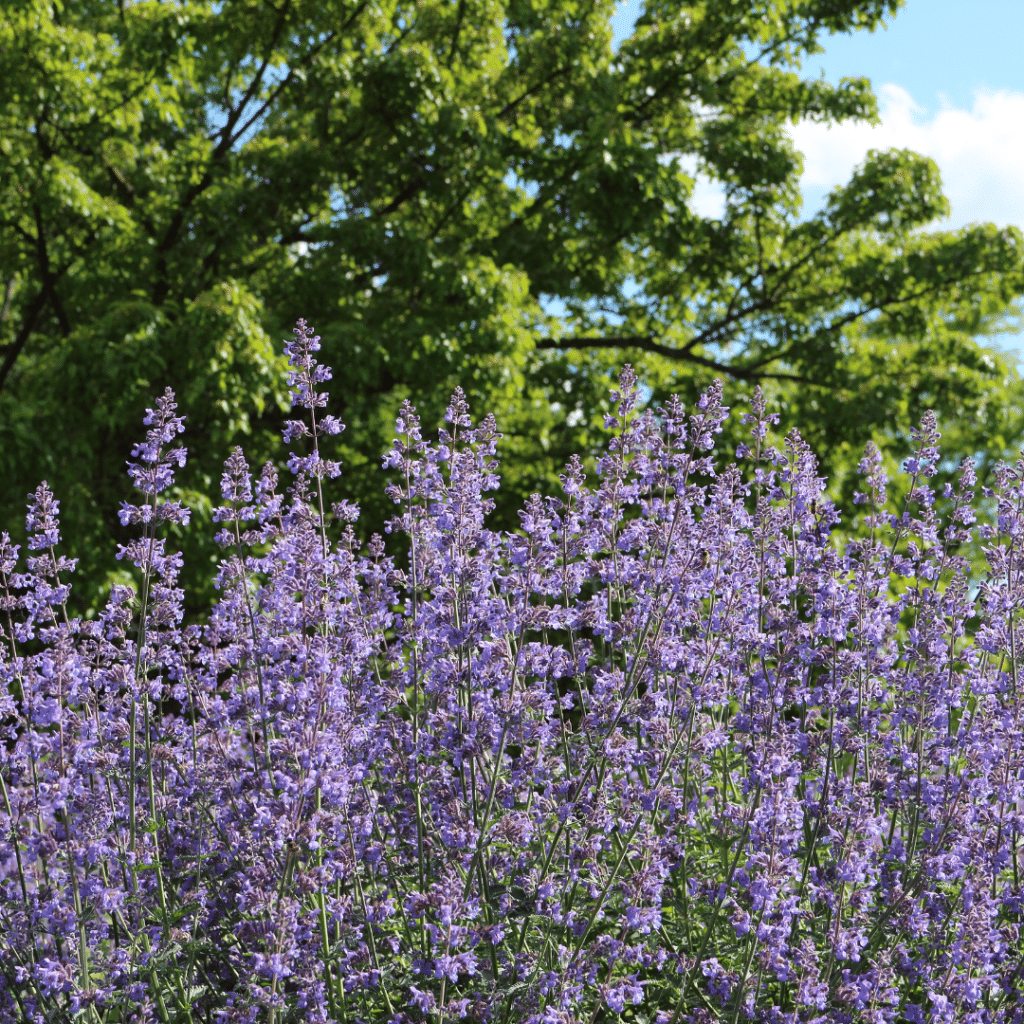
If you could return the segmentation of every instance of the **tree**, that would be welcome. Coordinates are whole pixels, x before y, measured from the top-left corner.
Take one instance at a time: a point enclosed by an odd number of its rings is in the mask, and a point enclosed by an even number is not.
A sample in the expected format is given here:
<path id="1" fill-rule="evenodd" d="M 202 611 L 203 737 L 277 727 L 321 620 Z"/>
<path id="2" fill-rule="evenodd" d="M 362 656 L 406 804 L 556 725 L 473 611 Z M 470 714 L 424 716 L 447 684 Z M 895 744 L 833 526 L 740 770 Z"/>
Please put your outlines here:
<path id="1" fill-rule="evenodd" d="M 153 394 L 170 384 L 180 395 L 194 457 L 180 494 L 200 516 L 209 513 L 224 456 L 242 434 L 250 451 L 278 454 L 285 389 L 279 339 L 303 316 L 323 335 L 323 361 L 337 368 L 336 411 L 344 421 L 345 491 L 364 504 L 364 530 L 380 529 L 387 515 L 377 477 L 399 401 L 409 397 L 435 423 L 456 382 L 504 429 L 506 515 L 524 492 L 555 486 L 565 453 L 599 446 L 607 370 L 631 360 L 659 402 L 672 390 L 687 397 L 719 375 L 733 401 L 757 381 L 770 387 L 786 418 L 818 423 L 815 445 L 839 480 L 855 446 L 874 434 L 893 446 L 924 406 L 960 416 L 963 450 L 1001 451 L 1021 433 L 1011 409 L 1017 376 L 977 340 L 1024 292 L 1024 244 L 1018 232 L 980 224 L 954 233 L 921 230 L 947 210 L 934 163 L 908 152 L 875 153 L 817 215 L 801 218 L 799 160 L 785 128 L 793 119 L 874 118 L 877 108 L 867 80 L 804 80 L 798 66 L 823 34 L 876 28 L 899 0 L 758 0 L 754 3 L 649 1 L 632 36 L 614 52 L 609 24 L 614 0 L 203 0 L 168 2 L 7 2 L 0 30 L 0 273 L 5 284 L 0 360 L 0 431 L 5 524 L 41 475 L 55 488 L 89 580 L 102 581 L 120 525 L 108 512 L 123 495 L 129 429 Z M 725 187 L 725 215 L 703 218 L 691 202 L 698 171 Z M 198 574 L 210 551 L 190 549 Z"/>

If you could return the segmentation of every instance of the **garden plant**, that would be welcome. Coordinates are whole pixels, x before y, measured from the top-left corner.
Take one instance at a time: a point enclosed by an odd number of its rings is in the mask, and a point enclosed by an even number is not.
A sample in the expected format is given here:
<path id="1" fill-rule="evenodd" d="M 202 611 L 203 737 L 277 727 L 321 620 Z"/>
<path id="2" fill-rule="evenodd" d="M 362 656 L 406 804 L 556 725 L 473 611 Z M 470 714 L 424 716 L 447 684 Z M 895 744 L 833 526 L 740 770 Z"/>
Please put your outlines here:
<path id="1" fill-rule="evenodd" d="M 0 773 L 0 1021 L 487 1022 L 491 1024 L 766 1022 L 1016 1022 L 1024 1018 L 1021 917 L 1024 462 L 997 470 L 994 489 L 977 494 L 971 460 L 937 493 L 938 434 L 931 414 L 914 434 L 906 506 L 890 511 L 879 452 L 869 445 L 862 463 L 861 522 L 843 533 L 810 448 L 794 430 L 776 444 L 761 392 L 743 418 L 749 440 L 728 460 L 712 452 L 729 412 L 715 382 L 689 412 L 674 400 L 643 411 L 634 373 L 623 369 L 596 480 L 570 461 L 560 498 L 530 498 L 515 532 L 490 531 L 485 523 L 499 482 L 493 419 L 474 427 L 462 391 L 455 392 L 436 443 L 423 438 L 415 409 L 403 405 L 387 457 L 395 537 L 356 541 L 356 507 L 331 493 L 340 470 L 324 448 L 343 426 L 327 412 L 317 338 L 300 320 L 288 352 L 293 405 L 306 417 L 288 423 L 290 487 L 269 464 L 254 476 L 238 448 L 224 466 L 217 601 L 204 624 L 182 625 L 181 560 L 161 534 L 190 513 L 168 494 L 187 454 L 175 442 L 183 427 L 170 390 L 156 401 L 128 471 L 143 498 L 119 514 L 138 534 L 119 554 L 138 571 L 138 587 L 116 586 L 94 619 L 66 612 L 73 562 L 59 553 L 58 501 L 44 483 L 29 498 L 27 559 L 5 533 L 0 548 L 3 755 Z M 976 533 L 987 546 L 988 575 L 974 580 L 960 552 Z"/>

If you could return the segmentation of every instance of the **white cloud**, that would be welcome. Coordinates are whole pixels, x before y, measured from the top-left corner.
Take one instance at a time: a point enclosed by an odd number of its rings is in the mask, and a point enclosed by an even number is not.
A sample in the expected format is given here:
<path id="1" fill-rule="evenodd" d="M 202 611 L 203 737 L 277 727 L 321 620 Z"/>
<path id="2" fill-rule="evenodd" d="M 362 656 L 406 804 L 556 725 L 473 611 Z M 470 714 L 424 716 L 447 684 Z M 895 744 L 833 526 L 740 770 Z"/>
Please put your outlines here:
<path id="1" fill-rule="evenodd" d="M 991 221 L 1002 227 L 1011 224 L 1024 226 L 1024 93 L 1009 91 L 977 91 L 971 111 L 945 104 L 929 119 L 905 89 L 888 83 L 879 90 L 881 124 L 876 127 L 861 123 L 846 123 L 830 127 L 805 121 L 790 129 L 794 142 L 806 157 L 802 185 L 812 196 L 847 181 L 854 167 L 861 162 L 869 149 L 908 148 L 932 157 L 940 168 L 944 189 L 953 209 L 945 226 L 957 227 L 976 221 Z"/>

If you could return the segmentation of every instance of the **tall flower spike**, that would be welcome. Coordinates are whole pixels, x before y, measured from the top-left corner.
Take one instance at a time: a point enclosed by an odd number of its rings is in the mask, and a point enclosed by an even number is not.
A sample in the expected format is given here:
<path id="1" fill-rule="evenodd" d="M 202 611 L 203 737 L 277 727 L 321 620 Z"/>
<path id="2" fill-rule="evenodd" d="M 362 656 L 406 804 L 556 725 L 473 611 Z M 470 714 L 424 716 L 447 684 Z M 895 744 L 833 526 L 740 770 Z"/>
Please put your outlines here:
<path id="1" fill-rule="evenodd" d="M 870 502 L 877 508 L 883 507 L 887 499 L 888 478 L 883 466 L 883 457 L 881 451 L 873 441 L 869 441 L 865 447 L 864 455 L 858 465 L 858 472 L 864 476 L 869 487 L 869 493 L 854 491 L 854 503 L 859 504 Z"/>
<path id="2" fill-rule="evenodd" d="M 468 428 L 472 427 L 472 420 L 469 414 L 469 409 L 462 387 L 456 387 L 445 413 L 445 422 L 453 424 L 453 428 L 463 427 Z"/>
<path id="3" fill-rule="evenodd" d="M 937 466 L 940 456 L 939 442 L 940 438 L 936 416 L 932 410 L 927 410 L 923 416 L 919 427 L 912 429 L 913 455 L 904 462 L 904 471 L 912 475 L 921 474 L 925 477 L 933 477 L 938 471 Z"/>
<path id="4" fill-rule="evenodd" d="M 252 504 L 253 496 L 252 483 L 248 465 L 242 449 L 236 445 L 224 466 L 224 471 L 221 478 L 221 492 L 226 504 L 213 509 L 213 522 L 240 524 L 256 519 L 260 509 Z M 240 539 L 251 540 L 247 532 L 245 538 L 241 538 L 241 527 L 237 525 L 232 529 L 222 529 L 216 536 L 216 541 L 223 546 L 234 544 Z"/>
<path id="5" fill-rule="evenodd" d="M 186 449 L 182 447 L 166 449 L 176 436 L 184 432 L 184 418 L 174 415 L 176 407 L 173 391 L 168 387 L 156 403 L 156 409 L 147 409 L 143 422 L 149 428 L 145 442 L 133 446 L 132 455 L 141 461 L 128 463 L 128 473 L 138 490 L 147 496 L 147 503 L 138 507 L 122 501 L 119 515 L 122 525 L 163 521 L 184 524 L 189 522 L 191 511 L 176 501 L 157 503 L 156 496 L 173 484 L 175 464 L 179 469 L 186 464 Z"/>
<path id="6" fill-rule="evenodd" d="M 59 504 L 45 480 L 37 488 L 31 497 L 26 518 L 26 526 L 29 533 L 28 548 L 33 552 L 56 546 L 60 542 L 59 523 Z"/>
<path id="7" fill-rule="evenodd" d="M 317 439 L 324 435 L 338 435 L 345 427 L 338 418 L 328 415 L 317 418 L 316 409 L 326 407 L 327 392 L 317 392 L 318 385 L 332 379 L 332 369 L 318 363 L 313 354 L 320 350 L 320 337 L 316 336 L 304 320 L 300 319 L 293 331 L 295 338 L 284 346 L 291 368 L 288 375 L 292 408 L 301 407 L 309 410 L 310 424 L 300 420 L 287 420 L 283 432 L 284 441 L 290 442 L 301 437 L 312 437 L 313 450 L 310 455 L 300 456 L 290 452 L 288 467 L 295 475 L 304 472 L 318 478 L 326 476 L 333 478 L 340 475 L 340 462 L 321 459 Z"/>
<path id="8" fill-rule="evenodd" d="M 611 391 L 609 396 L 611 401 L 616 404 L 616 415 L 609 414 L 605 416 L 604 425 L 606 429 L 618 429 L 636 407 L 639 397 L 639 390 L 637 386 L 637 376 L 630 364 L 625 364 L 619 374 L 618 389 Z"/>
<path id="9" fill-rule="evenodd" d="M 55 549 L 60 541 L 59 516 L 59 503 L 44 480 L 30 496 L 26 518 L 29 552 L 41 552 L 28 558 L 29 575 L 25 579 L 26 583 L 32 580 L 33 600 L 37 614 L 41 614 L 43 608 L 60 606 L 64 604 L 71 590 L 70 585 L 60 581 L 60 572 L 73 572 L 78 560 L 56 555 Z"/>
<path id="10" fill-rule="evenodd" d="M 282 497 L 277 494 L 278 475 L 273 465 L 269 461 L 264 464 L 260 477 L 255 486 L 258 505 L 257 518 L 266 539 L 275 534 L 278 528 L 275 524 L 275 520 L 279 520 L 282 513 L 283 501 Z"/>
<path id="11" fill-rule="evenodd" d="M 750 433 L 756 446 L 759 450 L 759 442 L 765 441 L 770 425 L 778 425 L 780 417 L 775 413 L 767 413 L 767 404 L 761 385 L 756 385 L 751 401 L 751 412 L 743 414 L 740 419 L 743 424 L 751 427 Z M 750 450 L 748 445 L 744 445 L 744 454 Z"/>
<path id="12" fill-rule="evenodd" d="M 702 393 L 696 404 L 696 412 L 690 416 L 690 437 L 696 448 L 705 451 L 710 451 L 714 445 L 713 435 L 722 433 L 722 425 L 728 417 L 729 407 L 723 406 L 723 386 L 721 380 L 714 380 L 710 386 Z"/>

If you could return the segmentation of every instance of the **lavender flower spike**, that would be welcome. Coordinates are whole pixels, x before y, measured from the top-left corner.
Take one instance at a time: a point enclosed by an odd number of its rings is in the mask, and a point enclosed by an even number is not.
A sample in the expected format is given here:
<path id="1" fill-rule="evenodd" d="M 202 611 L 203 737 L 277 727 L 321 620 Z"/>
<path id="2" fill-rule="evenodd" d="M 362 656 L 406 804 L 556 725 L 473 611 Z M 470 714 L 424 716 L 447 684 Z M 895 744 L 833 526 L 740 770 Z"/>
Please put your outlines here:
<path id="1" fill-rule="evenodd" d="M 122 501 L 119 515 L 122 525 L 155 522 L 171 522 L 186 525 L 192 512 L 176 501 L 158 503 L 156 496 L 169 488 L 174 482 L 174 467 L 184 467 L 186 459 L 185 448 L 166 448 L 184 429 L 184 419 L 173 414 L 176 408 L 173 392 L 169 387 L 157 401 L 155 409 L 147 409 L 143 422 L 149 427 L 145 442 L 135 445 L 132 450 L 133 457 L 141 461 L 128 463 L 128 474 L 138 490 L 148 497 L 145 505 L 137 506 Z"/>

